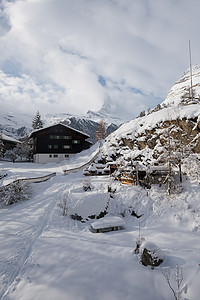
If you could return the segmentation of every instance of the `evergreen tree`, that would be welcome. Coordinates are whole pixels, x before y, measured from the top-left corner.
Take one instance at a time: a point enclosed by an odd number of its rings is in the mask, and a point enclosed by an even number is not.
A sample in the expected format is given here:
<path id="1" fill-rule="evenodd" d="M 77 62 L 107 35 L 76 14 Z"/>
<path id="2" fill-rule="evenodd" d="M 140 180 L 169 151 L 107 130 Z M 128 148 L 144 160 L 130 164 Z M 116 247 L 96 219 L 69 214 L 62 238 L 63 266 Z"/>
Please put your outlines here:
<path id="1" fill-rule="evenodd" d="M 40 111 L 37 111 L 35 117 L 33 118 L 32 125 L 33 129 L 36 130 L 42 128 L 43 128 L 43 121 L 41 120 L 41 116 L 39 112 Z"/>

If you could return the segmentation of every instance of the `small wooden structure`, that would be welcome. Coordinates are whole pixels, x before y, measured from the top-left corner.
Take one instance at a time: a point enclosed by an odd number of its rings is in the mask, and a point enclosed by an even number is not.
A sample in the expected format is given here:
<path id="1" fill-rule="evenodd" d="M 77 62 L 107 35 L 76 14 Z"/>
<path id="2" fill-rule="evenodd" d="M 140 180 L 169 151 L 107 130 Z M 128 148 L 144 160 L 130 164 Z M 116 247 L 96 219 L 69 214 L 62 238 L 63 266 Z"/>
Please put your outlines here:
<path id="1" fill-rule="evenodd" d="M 110 216 L 112 217 L 105 217 L 100 219 L 96 221 L 91 224 L 91 231 L 94 233 L 102 233 L 106 232 L 113 231 L 121 230 L 125 228 L 125 223 L 123 219 L 119 217 L 115 216 Z"/>
<path id="2" fill-rule="evenodd" d="M 129 174 L 125 172 L 121 177 L 120 180 L 122 183 L 123 184 L 132 185 L 136 185 L 136 178 L 133 174 Z"/>
<path id="3" fill-rule="evenodd" d="M 96 164 L 92 164 L 86 169 L 85 169 L 83 174 L 86 176 L 93 176 L 104 175 L 108 175 L 110 174 L 110 170 L 109 169 L 106 165 L 97 163 Z"/>
<path id="4" fill-rule="evenodd" d="M 22 144 L 21 143 L 20 141 L 13 138 L 2 133 L 1 136 L 1 137 L 3 144 L 3 152 L 8 151 L 6 150 L 10 150 L 14 148 L 18 145 Z"/>
<path id="5" fill-rule="evenodd" d="M 169 171 L 166 165 L 161 165 L 159 166 L 154 166 L 150 168 L 149 173 L 151 184 L 162 184 L 164 183 L 166 178 L 169 173 Z"/>

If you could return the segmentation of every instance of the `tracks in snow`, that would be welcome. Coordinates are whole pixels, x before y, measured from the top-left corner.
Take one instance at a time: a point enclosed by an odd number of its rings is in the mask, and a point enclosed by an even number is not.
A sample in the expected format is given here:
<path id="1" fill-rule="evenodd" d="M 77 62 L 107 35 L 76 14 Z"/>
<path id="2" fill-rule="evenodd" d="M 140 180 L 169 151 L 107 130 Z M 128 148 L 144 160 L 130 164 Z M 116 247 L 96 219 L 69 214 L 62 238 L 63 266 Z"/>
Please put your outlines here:
<path id="1" fill-rule="evenodd" d="M 37 240 L 45 230 L 46 226 L 47 227 L 52 215 L 53 210 L 57 202 L 53 198 L 51 201 L 45 209 L 43 213 L 40 217 L 41 222 L 36 226 L 33 225 L 34 228 L 31 232 L 30 227 L 27 228 L 28 232 L 30 231 L 28 239 L 26 235 L 27 234 L 23 234 L 21 239 L 17 242 L 14 249 L 4 257 L 2 257 L 0 263 L 6 262 L 10 259 L 11 260 L 15 260 L 17 261 L 14 268 L 13 267 L 13 263 L 8 274 L 3 275 L 3 285 L 1 286 L 0 297 L 2 300 L 8 295 L 12 288 L 12 287 L 16 280 L 18 275 L 19 275 L 30 256 L 32 248 Z M 23 231 L 21 231 L 21 233 L 25 233 L 26 229 Z"/>

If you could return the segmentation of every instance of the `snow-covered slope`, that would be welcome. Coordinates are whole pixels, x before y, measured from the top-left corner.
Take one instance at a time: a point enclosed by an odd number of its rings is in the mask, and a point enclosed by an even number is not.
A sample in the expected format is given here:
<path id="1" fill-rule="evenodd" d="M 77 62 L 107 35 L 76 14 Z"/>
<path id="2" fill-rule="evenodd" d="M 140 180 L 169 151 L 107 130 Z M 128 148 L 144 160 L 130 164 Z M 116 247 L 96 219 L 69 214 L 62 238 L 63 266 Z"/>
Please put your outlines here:
<path id="1" fill-rule="evenodd" d="M 200 292 L 199 283 L 200 278 L 199 259 L 199 249 L 200 245 L 199 232 L 200 227 L 199 186 L 197 182 L 190 180 L 184 181 L 184 189 L 183 194 L 168 196 L 158 187 L 152 187 L 148 195 L 144 189 L 139 186 L 122 186 L 120 182 L 111 182 L 107 176 L 92 177 L 90 180 L 91 190 L 83 191 L 83 183 L 85 179 L 82 172 L 75 173 L 63 176 L 62 165 L 56 164 L 39 165 L 31 163 L 16 164 L 4 162 L 0 162 L 0 169 L 8 173 L 8 177 L 32 177 L 43 174 L 57 172 L 56 176 L 45 182 L 32 185 L 33 191 L 32 196 L 26 201 L 0 209 L 0 298 L 7 300 L 57 299 L 62 300 L 72 300 L 76 299 L 85 300 L 130 300 L 134 299 L 147 300 L 168 300 L 173 298 L 173 294 L 161 272 L 171 271 L 171 284 L 177 291 L 174 269 L 177 265 L 183 272 L 183 280 L 180 293 L 185 299 L 198 300 Z M 159 268 L 152 269 L 141 265 L 138 256 L 133 253 L 140 235 L 148 242 L 153 242 L 164 252 L 165 258 Z M 125 221 L 125 230 L 95 234 L 90 231 L 90 224 L 94 222 L 92 215 L 97 215 L 107 207 L 108 216 L 120 216 Z M 63 216 L 59 201 L 67 194 L 68 216 Z M 83 222 L 71 219 L 70 214 L 78 214 L 84 218 Z M 111 198 L 108 190 L 110 184 L 116 191 Z M 134 210 L 137 215 L 142 215 L 139 219 L 135 216 L 130 214 L 130 210 Z M 82 153 L 75 158 L 81 160 Z M 87 154 L 83 160 L 87 161 Z M 72 165 L 77 163 L 73 160 Z"/>
<path id="2" fill-rule="evenodd" d="M 180 104 L 182 99 L 181 98 L 187 91 L 191 86 L 191 76 L 190 69 L 188 69 L 183 75 L 173 86 L 170 90 L 167 96 L 167 97 L 162 104 L 163 105 L 172 105 L 176 106 Z M 195 92 L 195 95 L 198 97 L 200 94 L 200 64 L 197 64 L 192 67 L 192 86 Z"/>

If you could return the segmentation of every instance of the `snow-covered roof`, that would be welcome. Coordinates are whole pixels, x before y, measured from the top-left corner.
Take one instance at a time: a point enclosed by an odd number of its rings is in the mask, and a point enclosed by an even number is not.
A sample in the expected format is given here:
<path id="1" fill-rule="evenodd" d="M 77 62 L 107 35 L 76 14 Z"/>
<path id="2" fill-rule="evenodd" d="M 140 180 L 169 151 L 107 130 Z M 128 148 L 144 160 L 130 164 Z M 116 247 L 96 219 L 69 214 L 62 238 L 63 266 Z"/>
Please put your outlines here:
<path id="1" fill-rule="evenodd" d="M 111 227 L 120 226 L 124 227 L 125 225 L 125 223 L 123 219 L 119 217 L 115 216 L 111 216 L 113 217 L 105 217 L 101 219 L 99 219 L 99 220 L 92 223 L 91 225 L 94 229 L 98 229 Z"/>
<path id="2" fill-rule="evenodd" d="M 167 164 L 161 165 L 161 164 L 157 166 L 150 166 L 149 171 L 168 171 L 169 168 Z"/>
<path id="3" fill-rule="evenodd" d="M 59 123 L 45 127 L 35 130 L 30 133 L 29 137 L 32 137 L 32 135 L 43 130 L 59 125 L 61 125 L 69 129 L 77 132 L 87 137 L 87 138 L 91 137 L 89 135 L 83 132 L 69 126 L 62 123 Z"/>
<path id="4" fill-rule="evenodd" d="M 9 141 L 15 143 L 22 143 L 20 141 L 13 138 L 2 133 L 2 139 L 5 141 Z"/>

